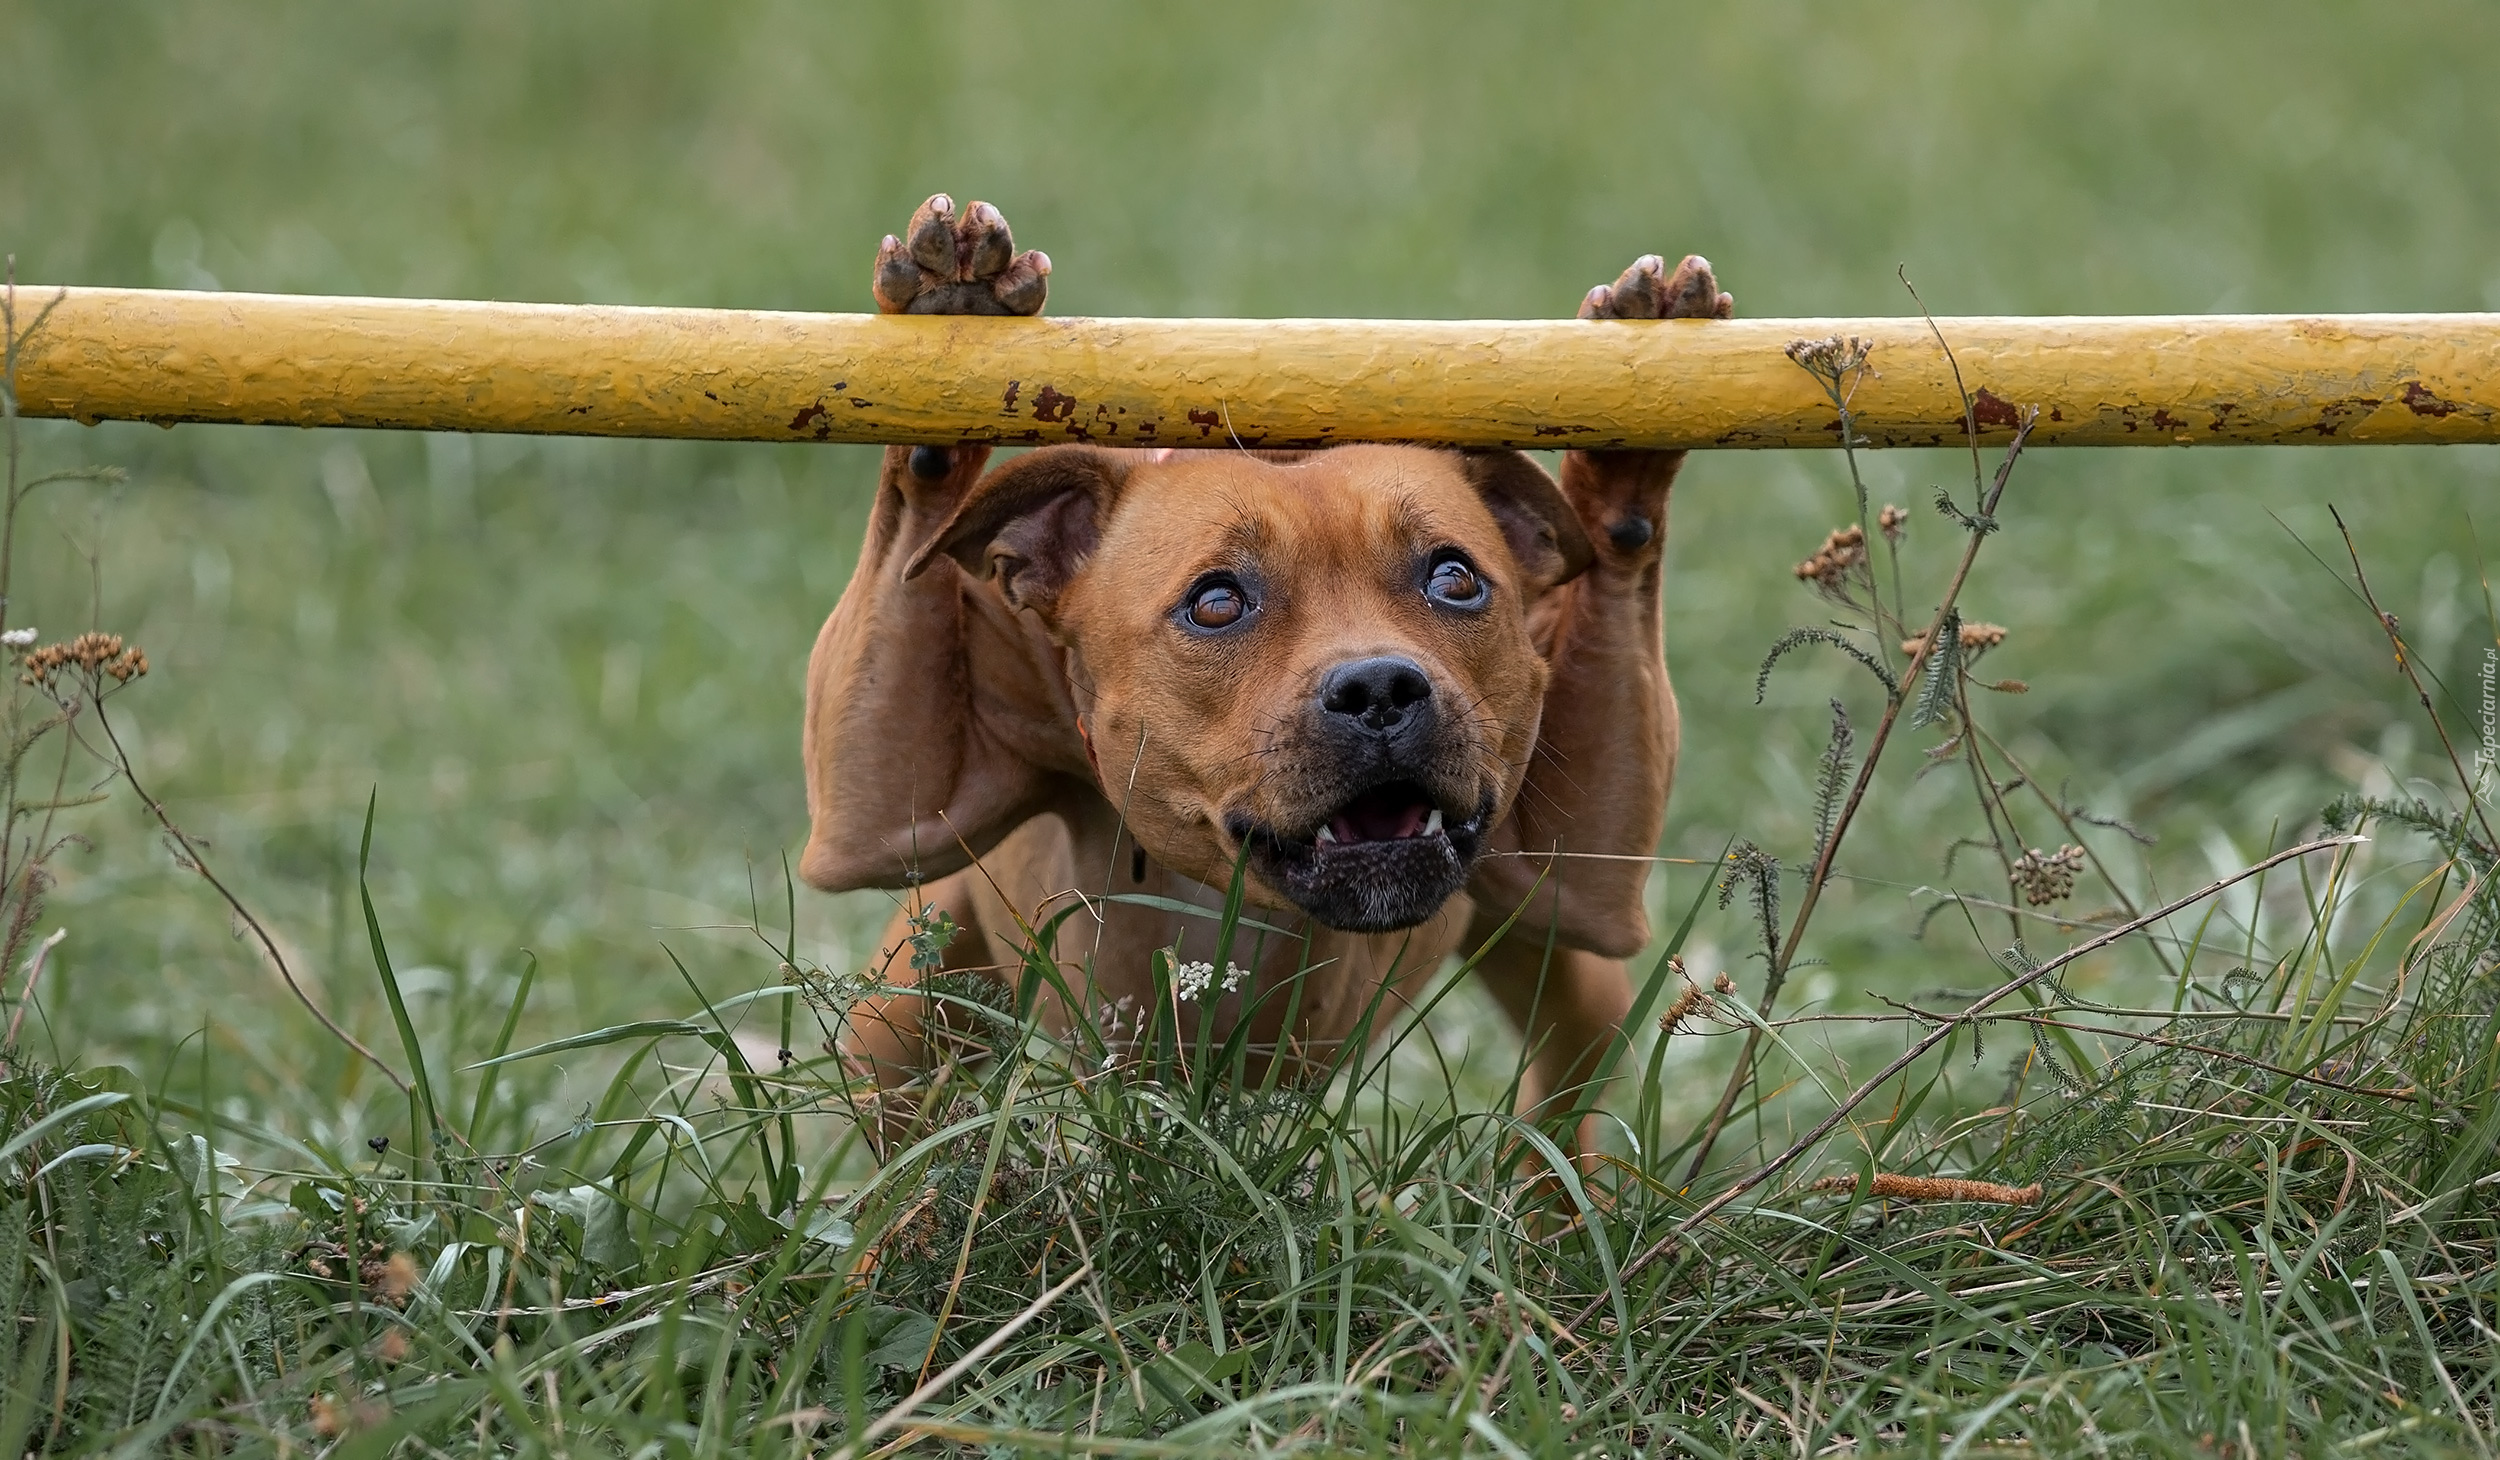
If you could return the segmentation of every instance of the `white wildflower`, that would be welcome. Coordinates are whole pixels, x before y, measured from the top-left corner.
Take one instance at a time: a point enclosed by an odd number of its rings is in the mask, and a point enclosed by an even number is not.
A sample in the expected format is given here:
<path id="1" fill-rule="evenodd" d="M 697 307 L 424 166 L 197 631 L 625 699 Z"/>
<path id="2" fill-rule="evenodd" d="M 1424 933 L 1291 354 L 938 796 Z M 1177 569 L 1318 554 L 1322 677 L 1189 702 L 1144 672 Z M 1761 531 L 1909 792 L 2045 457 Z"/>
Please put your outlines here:
<path id="1" fill-rule="evenodd" d="M 35 627 L 29 626 L 0 633 L 0 645 L 12 649 L 22 649 L 32 646 L 37 640 L 39 632 Z"/>
<path id="2" fill-rule="evenodd" d="M 1221 984 L 1222 991 L 1228 994 L 1236 992 L 1248 971 L 1228 960 Z"/>
<path id="3" fill-rule="evenodd" d="M 1176 999 L 1181 1002 L 1191 1002 L 1212 983 L 1214 973 L 1211 961 L 1180 962 L 1174 966 L 1173 978 Z"/>

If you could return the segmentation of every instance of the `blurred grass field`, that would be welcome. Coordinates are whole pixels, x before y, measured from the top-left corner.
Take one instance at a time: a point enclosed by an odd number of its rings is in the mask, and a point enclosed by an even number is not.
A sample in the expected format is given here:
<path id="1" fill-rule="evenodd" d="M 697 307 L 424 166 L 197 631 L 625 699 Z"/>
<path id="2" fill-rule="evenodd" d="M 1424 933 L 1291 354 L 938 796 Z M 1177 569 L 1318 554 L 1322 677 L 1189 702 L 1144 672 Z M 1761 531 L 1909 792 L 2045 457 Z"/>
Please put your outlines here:
<path id="1" fill-rule="evenodd" d="M 874 245 L 932 189 L 992 200 L 1055 262 L 1054 313 L 1544 317 L 1643 251 L 1708 253 L 1750 316 L 1906 313 L 1901 264 L 1940 314 L 2500 309 L 2500 94 L 2475 69 L 2500 49 L 2500 11 L 2464 2 L 2369 10 L 2051 2 L 2024 6 L 1049 6 L 154 4 L 0 2 L 0 240 L 28 282 L 861 310 Z M 526 947 L 545 965 L 529 1028 L 562 1032 L 684 1007 L 658 942 L 721 969 L 803 833 L 797 719 L 806 647 L 848 575 L 876 465 L 874 450 L 29 424 L 30 464 L 126 466 L 124 487 L 55 486 L 36 502 L 14 623 L 117 628 L 148 648 L 157 670 L 123 705 L 144 774 L 360 1029 L 385 1030 L 352 900 L 356 829 L 377 786 L 376 901 L 433 1028 L 499 1009 Z M 2172 891 L 2298 827 L 2339 790 L 2399 788 L 2436 756 L 2370 622 L 2302 542 L 2333 558 L 2336 502 L 2427 664 L 2467 701 L 2488 642 L 2480 552 L 2500 451 L 2452 449 L 2045 452 L 2026 463 L 1964 602 L 2012 633 L 1991 663 L 2035 688 L 1990 708 L 2042 777 L 2164 836 L 2151 860 Z M 1838 668 L 1792 667 L 1752 706 L 1753 669 L 1782 629 L 1824 616 L 1788 571 L 1850 509 L 1837 458 L 1723 454 L 1695 461 L 1678 492 L 1666 593 L 1687 747 L 1665 850 L 1706 859 L 1739 834 L 1789 852 L 1811 834 L 1808 786 Z M 82 825 L 94 845 L 65 856 L 40 1050 L 149 1068 L 202 1027 L 235 1060 L 228 1091 L 318 1117 L 323 1086 L 352 1078 L 123 796 Z M 1936 951 L 1909 936 L 1969 792 L 1900 765 L 1882 780 L 1822 928 L 1808 999 L 1933 983 Z M 1913 567 L 1932 577 L 1960 545 L 1924 502 L 1968 470 L 1952 453 L 1893 453 L 1868 463 L 1877 496 L 1914 506 Z M 885 903 L 801 894 L 801 925 L 821 957 L 865 950 Z M 1693 961 L 1747 973 L 1740 914 L 1706 914 Z M 1702 874 L 1675 869 L 1659 894 L 1680 909 Z"/>

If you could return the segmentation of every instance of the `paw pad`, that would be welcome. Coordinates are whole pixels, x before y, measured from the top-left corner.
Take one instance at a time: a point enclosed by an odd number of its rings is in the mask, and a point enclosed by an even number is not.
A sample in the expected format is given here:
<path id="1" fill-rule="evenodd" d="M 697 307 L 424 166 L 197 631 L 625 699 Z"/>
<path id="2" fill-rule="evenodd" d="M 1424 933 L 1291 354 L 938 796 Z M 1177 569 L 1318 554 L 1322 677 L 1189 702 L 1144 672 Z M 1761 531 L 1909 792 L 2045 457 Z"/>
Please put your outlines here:
<path id="1" fill-rule="evenodd" d="M 1590 290 L 1580 306 L 1579 317 L 1586 319 L 1632 319 L 1731 318 L 1735 309 L 1732 296 L 1721 291 L 1709 262 L 1699 255 L 1688 255 L 1670 272 L 1659 255 L 1644 255 L 1627 268 L 1612 285 L 1600 285 Z"/>
<path id="2" fill-rule="evenodd" d="M 921 314 L 1034 315 L 1042 311 L 1051 261 L 1040 251 L 1016 253 L 1010 228 L 997 208 L 977 200 L 959 214 L 951 196 L 933 194 L 918 209 L 901 237 L 888 235 L 881 244 L 872 276 L 872 289 L 880 312 Z"/>

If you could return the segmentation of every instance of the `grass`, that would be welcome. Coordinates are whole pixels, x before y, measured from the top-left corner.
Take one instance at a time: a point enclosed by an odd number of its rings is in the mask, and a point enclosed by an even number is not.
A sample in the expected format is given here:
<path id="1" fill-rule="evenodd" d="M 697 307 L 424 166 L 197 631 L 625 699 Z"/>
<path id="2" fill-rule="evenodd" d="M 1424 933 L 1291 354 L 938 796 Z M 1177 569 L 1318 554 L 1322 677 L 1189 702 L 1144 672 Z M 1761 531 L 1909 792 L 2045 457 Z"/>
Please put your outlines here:
<path id="1" fill-rule="evenodd" d="M 307 1020 L 124 790 L 76 817 L 43 928 L 65 927 L 25 1021 L 10 1130 L 93 1089 L 131 1097 L 46 1131 L 16 1156 L 110 1144 L 47 1175 L 9 1372 L 33 1376 L 38 1439 L 145 1448 L 158 1404 L 193 1448 L 312 1443 L 316 1396 L 369 1443 L 398 1424 L 438 1445 L 778 1446 L 759 1416 L 823 1408 L 810 1442 L 831 1450 L 918 1382 L 924 1362 L 882 1363 L 953 1299 L 932 1374 L 1063 1278 L 1078 1234 L 1099 1266 L 918 1415 L 987 1430 L 1060 1423 L 1053 1387 L 1104 1378 L 1103 1441 L 1486 1448 L 1678 1443 L 1702 1451 L 1828 1443 L 2196 1449 L 2476 1447 L 2452 1412 L 2489 1410 L 2481 1149 L 2477 891 L 2434 943 L 2407 943 L 2477 863 L 2399 834 L 2225 891 L 2199 925 L 2085 963 L 2021 1017 L 2155 1034 L 2230 1057 L 2062 1030 L 1969 1025 L 1797 1169 L 1626 1282 L 1607 1277 L 1909 1042 L 1926 992 L 2003 980 L 2004 914 L 1933 906 L 1932 885 L 2011 902 L 1967 781 L 1891 750 L 1763 1035 L 1763 1073 L 1691 1194 L 1682 1174 L 1762 989 L 1750 909 L 1671 866 L 1654 889 L 1662 931 L 1701 898 L 1682 961 L 1741 990 L 1689 1036 L 1636 1044 L 1587 1221 L 1498 1111 L 1516 1050 L 1463 986 L 1385 1052 L 1386 1078 L 1278 1102 L 1030 1043 L 985 1065 L 951 1143 L 872 1175 L 838 1133 L 825 1071 L 775 1068 L 785 996 L 723 1006 L 795 964 L 836 980 L 871 964 L 879 899 L 782 898 L 781 854 L 797 837 L 797 669 L 860 534 L 868 451 L 28 424 L 28 473 L 109 461 L 127 481 L 50 485 L 28 501 L 9 623 L 116 628 L 155 662 L 117 712 L 136 767 L 344 1025 L 404 1073 L 421 1050 L 451 1141 L 424 1154 L 400 1092 Z M 2436 5 L 2330 25 L 2256 7 L 1910 5 L 1856 18 L 1775 5 L 1709 18 L 1597 6 L 1204 12 L 602 7 L 598 10 L 0 6 L 12 41 L 0 73 L 0 235 L 30 280 L 856 309 L 873 245 L 931 187 L 994 199 L 1057 263 L 1055 308 L 1071 313 L 1556 314 L 1644 249 L 1710 253 L 1751 315 L 1901 312 L 1897 260 L 1941 311 L 2495 308 L 2493 101 L 2458 65 L 2498 39 L 2484 9 Z M 2456 735 L 2471 741 L 2486 618 L 2470 511 L 2495 474 L 2491 451 L 2058 453 L 2025 460 L 1963 602 L 2011 631 L 1987 665 L 2033 687 L 1981 709 L 2029 780 L 2162 839 L 2081 832 L 2109 869 L 2025 938 L 2042 958 L 2122 898 L 2151 906 L 2292 842 L 2337 795 L 2456 797 L 2444 754 L 2338 575 L 2337 502 Z M 1810 862 L 1830 697 L 1871 725 L 1871 685 L 1837 659 L 1791 661 L 1757 710 L 1745 690 L 1782 632 L 1832 616 L 1784 571 L 1856 509 L 1837 462 L 1768 454 L 1697 461 L 1679 495 L 1667 594 L 1689 745 L 1665 852 L 1711 860 L 1734 838 Z M 1902 552 L 1914 599 L 1940 589 L 1963 541 L 1925 502 L 1960 462 L 1900 453 L 1861 462 L 1873 498 L 1918 508 Z M 2021 1217 L 1812 1192 L 1859 1163 L 2048 1187 Z M 353 1253 L 376 1232 L 421 1260 L 408 1308 L 374 1304 Z M 490 1054 L 658 1019 L 709 1029 L 542 1054 L 474 1071 Z M 863 1309 L 837 1276 L 917 1222 L 935 1255 L 887 1263 Z M 2352 1086 L 2430 1092 L 2410 1104 L 2250 1073 L 2249 1059 Z M 58 1432 L 40 1341 L 76 1338 Z M 2037 803 L 2017 804 L 2017 850 L 2067 839 Z M 2182 1001 L 2194 1026 L 2095 1013 Z M 377 976 L 365 892 L 399 987 Z"/>
<path id="2" fill-rule="evenodd" d="M 1132 1040 L 1045 1037 L 1002 985 L 954 988 L 975 1015 L 917 1136 L 871 1169 L 847 1134 L 854 1093 L 829 1057 L 750 1063 L 728 1021 L 739 1008 L 778 1012 L 785 1048 L 829 1038 L 865 979 L 803 962 L 761 928 L 743 992 L 689 990 L 683 1013 L 511 1051 L 526 982 L 494 1035 L 458 1052 L 408 1036 L 399 1054 L 438 1119 L 369 1148 L 219 1116 L 210 1061 L 152 1079 L 15 1064 L 0 1086 L 15 1180 L 0 1266 L 22 1319 L 0 1335 L 0 1442 L 84 1452 L 868 1454 L 909 1444 L 1145 1456 L 1199 1452 L 2184 1454 L 2482 1453 L 2500 1386 L 2492 1164 L 2500 899 L 2474 816 L 2351 801 L 2328 812 L 2329 831 L 2377 822 L 2428 835 L 2445 856 L 2370 923 L 2364 839 L 2332 836 L 2265 869 L 2300 881 L 2288 945 L 2208 916 L 2180 958 L 2175 1015 L 2110 1009 L 2016 949 L 2001 956 L 2038 995 L 1992 1015 L 1924 1015 L 1938 1056 L 1877 1080 L 1840 1139 L 1801 1141 L 1799 1168 L 1739 1207 L 1678 1183 L 1697 1132 L 1662 1100 L 1657 1059 L 1619 1100 L 1613 1157 L 1583 1178 L 1544 1129 L 1489 1110 L 1443 1079 L 1383 1081 L 1371 1067 L 1434 1039 L 1410 1023 L 1313 1088 L 1253 1081 L 1235 1049 L 1182 1038 L 1165 1005 Z M 631 1051 L 568 1129 L 501 1076 L 602 1050 Z M 1952 1087 L 1991 1035 L 2018 1050 L 2004 1098 L 1987 1108 Z M 1665 1043 L 1747 1023 L 1741 1000 L 1698 996 Z M 1814 1109 L 1814 1096 L 1759 1092 L 1763 1114 Z"/>

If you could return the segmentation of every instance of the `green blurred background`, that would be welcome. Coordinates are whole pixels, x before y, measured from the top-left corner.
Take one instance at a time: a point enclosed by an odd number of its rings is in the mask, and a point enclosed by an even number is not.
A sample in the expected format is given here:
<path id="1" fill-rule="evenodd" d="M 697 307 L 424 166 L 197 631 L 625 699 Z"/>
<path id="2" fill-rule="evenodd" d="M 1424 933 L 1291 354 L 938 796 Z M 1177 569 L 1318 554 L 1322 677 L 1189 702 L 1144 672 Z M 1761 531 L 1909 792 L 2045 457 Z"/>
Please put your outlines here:
<path id="1" fill-rule="evenodd" d="M 1818 5 L 710 5 L 0 0 L 0 238 L 29 282 L 861 310 L 874 246 L 932 189 L 995 202 L 1054 262 L 1055 313 L 1547 317 L 1643 251 L 1708 253 L 1749 316 L 1908 313 L 1900 263 L 1940 314 L 2500 309 L 2500 8 L 2113 3 Z M 530 1029 L 544 1034 L 689 1006 L 662 940 L 717 991 L 768 980 L 772 962 L 727 925 L 780 916 L 783 859 L 804 835 L 797 720 L 806 647 L 851 570 L 875 450 L 28 424 L 31 468 L 97 461 L 129 468 L 120 488 L 54 487 L 32 507 L 15 622 L 130 633 L 157 668 L 121 705 L 146 775 L 355 1024 L 384 1035 L 352 898 L 356 833 L 368 792 L 380 788 L 374 894 L 428 1024 L 469 1048 L 531 948 L 546 968 Z M 1965 603 L 2013 632 L 1991 664 L 2035 689 L 1989 707 L 2046 780 L 2164 834 L 2143 875 L 2171 890 L 2308 821 L 2327 796 L 2431 773 L 2435 753 L 2366 616 L 2302 543 L 2337 554 L 2324 504 L 2339 503 L 2426 661 L 2469 701 L 2489 633 L 2472 509 L 2500 501 L 2500 451 L 2447 449 L 2044 452 L 2022 467 Z M 1709 858 L 1737 834 L 1797 856 L 1830 693 L 1869 698 L 1829 663 L 1800 663 L 1754 708 L 1753 667 L 1784 627 L 1825 617 L 1788 571 L 1850 509 L 1837 456 L 1724 454 L 1695 461 L 1678 492 L 1666 593 L 1688 744 L 1667 850 Z M 342 1092 L 354 1080 L 123 797 L 80 824 L 94 845 L 64 855 L 44 1034 L 65 1057 L 149 1062 L 200 1028 L 261 1094 Z M 1913 782 L 1903 754 L 1854 844 L 1805 993 L 1856 1006 L 1861 989 L 1984 980 L 1967 928 L 1912 941 L 1920 885 L 1976 819 L 1956 776 Z M 1868 463 L 1877 497 L 1913 505 L 1913 599 L 1929 603 L 1955 542 L 1925 500 L 1969 469 L 1954 453 L 1893 453 Z M 807 947 L 836 964 L 865 948 L 885 904 L 800 894 Z M 1737 915 L 1707 913 L 1693 962 L 1755 982 Z M 1960 885 L 2002 896 L 2001 878 L 1964 856 Z M 1681 908 L 1701 874 L 1674 869 L 1658 893 Z M 1469 1005 L 1452 1037 L 1501 1046 Z"/>

